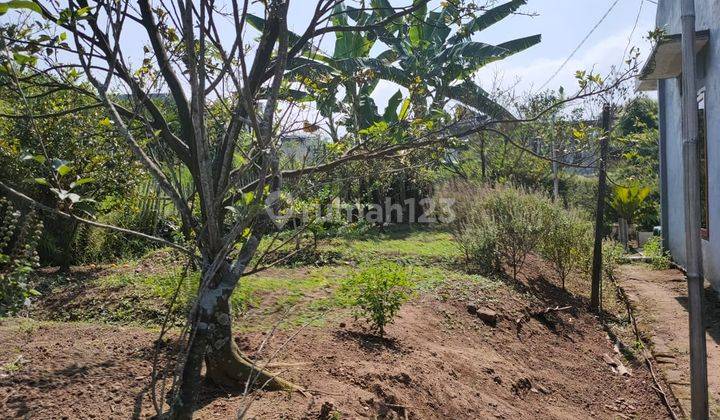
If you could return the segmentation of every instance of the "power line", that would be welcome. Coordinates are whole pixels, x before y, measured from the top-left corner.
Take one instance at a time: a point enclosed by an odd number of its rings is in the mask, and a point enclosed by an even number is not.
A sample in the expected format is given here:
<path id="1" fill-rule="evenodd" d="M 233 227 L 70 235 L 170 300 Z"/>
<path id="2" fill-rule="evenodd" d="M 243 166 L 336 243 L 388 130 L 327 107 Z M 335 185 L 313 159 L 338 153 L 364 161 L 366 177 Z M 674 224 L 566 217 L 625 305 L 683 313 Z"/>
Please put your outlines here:
<path id="1" fill-rule="evenodd" d="M 558 68 L 538 90 L 541 91 L 553 80 L 574 56 L 595 31 L 604 21 L 612 11 L 619 2 L 619 0 L 614 0 L 610 7 L 584 38 Z"/>
<path id="2" fill-rule="evenodd" d="M 636 30 L 637 30 L 638 24 L 642 13 L 645 0 L 641 0 L 638 12 L 635 19 L 634 24 L 631 31 L 626 44 L 621 60 L 624 60 L 629 48 Z"/>

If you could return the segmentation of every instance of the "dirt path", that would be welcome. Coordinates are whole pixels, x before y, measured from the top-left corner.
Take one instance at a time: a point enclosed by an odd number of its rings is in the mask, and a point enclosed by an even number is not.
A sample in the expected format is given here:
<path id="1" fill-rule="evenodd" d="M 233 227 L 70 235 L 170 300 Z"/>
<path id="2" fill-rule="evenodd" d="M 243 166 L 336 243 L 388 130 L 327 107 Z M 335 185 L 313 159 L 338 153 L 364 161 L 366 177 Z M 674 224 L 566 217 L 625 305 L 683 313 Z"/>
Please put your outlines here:
<path id="1" fill-rule="evenodd" d="M 641 265 L 627 265 L 622 267 L 621 282 L 633 303 L 639 310 L 638 319 L 641 329 L 651 337 L 654 355 L 667 381 L 686 414 L 690 413 L 689 360 L 688 340 L 689 332 L 687 306 L 687 290 L 684 275 L 676 270 L 655 271 Z M 708 378 L 710 389 L 710 407 L 713 418 L 720 418 L 720 334 L 720 303 L 715 292 L 707 285 L 706 290 L 706 313 L 708 368 Z"/>

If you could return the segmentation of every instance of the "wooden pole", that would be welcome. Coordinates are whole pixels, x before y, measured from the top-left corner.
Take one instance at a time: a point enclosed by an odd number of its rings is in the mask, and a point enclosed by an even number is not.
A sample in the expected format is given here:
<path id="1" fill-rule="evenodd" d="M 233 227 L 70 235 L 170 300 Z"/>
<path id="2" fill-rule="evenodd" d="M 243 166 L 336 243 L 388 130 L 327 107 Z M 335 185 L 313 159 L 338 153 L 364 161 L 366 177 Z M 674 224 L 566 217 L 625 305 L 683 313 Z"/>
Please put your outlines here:
<path id="1" fill-rule="evenodd" d="M 557 134 L 555 122 L 556 118 L 554 114 L 552 118 L 551 133 L 552 138 L 551 141 L 552 152 L 551 150 L 552 163 L 553 185 L 553 195 L 552 197 L 554 202 L 557 202 L 559 198 L 559 168 L 557 160 Z"/>
<path id="2" fill-rule="evenodd" d="M 703 303 L 704 285 L 703 266 L 700 231 L 700 195 L 698 152 L 698 111 L 696 79 L 695 32 L 695 7 L 694 0 L 681 0 L 682 44 L 682 79 L 683 149 L 684 200 L 685 208 L 686 270 L 687 275 L 689 307 L 691 398 L 691 419 L 708 419 L 708 392 L 706 342 L 703 318 Z"/>
<path id="3" fill-rule="evenodd" d="M 598 172 L 598 191 L 596 211 L 594 246 L 592 272 L 591 297 L 591 309 L 599 313 L 601 302 L 602 262 L 602 230 L 604 218 L 606 190 L 607 190 L 606 168 L 610 133 L 610 108 L 607 103 L 603 108 L 602 117 L 602 126 L 603 132 L 600 141 L 600 156 Z"/>

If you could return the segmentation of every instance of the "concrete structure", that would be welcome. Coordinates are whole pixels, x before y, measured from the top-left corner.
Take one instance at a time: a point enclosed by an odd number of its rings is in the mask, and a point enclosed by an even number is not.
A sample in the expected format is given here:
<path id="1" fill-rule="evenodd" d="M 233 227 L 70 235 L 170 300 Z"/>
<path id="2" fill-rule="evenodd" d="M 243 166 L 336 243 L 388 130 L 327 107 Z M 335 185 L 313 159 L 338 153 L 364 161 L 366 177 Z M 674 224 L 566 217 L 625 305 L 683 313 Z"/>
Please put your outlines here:
<path id="1" fill-rule="evenodd" d="M 658 44 L 642 71 L 639 86 L 641 90 L 657 90 L 660 110 L 660 143 L 662 214 L 663 233 L 665 244 L 678 264 L 685 266 L 685 228 L 683 190 L 682 126 L 681 100 L 683 95 L 680 78 L 682 61 L 680 47 L 681 17 L 679 0 L 659 0 L 657 12 L 657 27 L 663 29 L 666 35 Z M 700 171 L 702 204 L 702 244 L 705 276 L 720 292 L 720 42 L 720 2 L 716 0 L 696 0 L 696 13 L 697 92 L 690 93 L 697 97 L 700 110 L 698 117 L 699 127 L 700 168 L 691 169 Z"/>

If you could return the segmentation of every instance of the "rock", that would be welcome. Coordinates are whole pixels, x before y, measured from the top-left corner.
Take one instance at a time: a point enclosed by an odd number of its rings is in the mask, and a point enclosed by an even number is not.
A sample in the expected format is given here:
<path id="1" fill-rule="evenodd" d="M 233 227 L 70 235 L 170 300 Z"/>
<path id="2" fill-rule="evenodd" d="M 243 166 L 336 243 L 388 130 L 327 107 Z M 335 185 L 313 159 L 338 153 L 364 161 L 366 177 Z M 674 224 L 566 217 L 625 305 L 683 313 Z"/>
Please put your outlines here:
<path id="1" fill-rule="evenodd" d="M 527 378 L 521 378 L 515 382 L 512 386 L 512 390 L 515 395 L 521 395 L 533 388 L 531 381 Z"/>
<path id="2" fill-rule="evenodd" d="M 535 385 L 535 388 L 541 393 L 547 395 L 551 393 L 551 392 L 548 388 L 543 385 L 538 383 L 538 384 Z"/>
<path id="3" fill-rule="evenodd" d="M 613 358 L 606 353 L 602 356 L 605 363 L 609 365 L 612 371 L 623 376 L 631 376 L 631 372 L 627 369 L 621 361 Z"/>
<path id="4" fill-rule="evenodd" d="M 478 308 L 476 314 L 477 317 L 487 324 L 494 326 L 497 324 L 498 316 L 496 312 L 488 308 Z"/>
<path id="5" fill-rule="evenodd" d="M 318 418 L 320 420 L 327 420 L 331 419 L 333 414 L 334 408 L 333 402 L 325 401 L 321 407 L 320 412 Z"/>
<path id="6" fill-rule="evenodd" d="M 412 379 L 407 373 L 403 372 L 399 374 L 394 376 L 393 375 L 393 379 L 400 383 L 404 384 L 405 385 L 410 385 L 412 381 Z"/>

